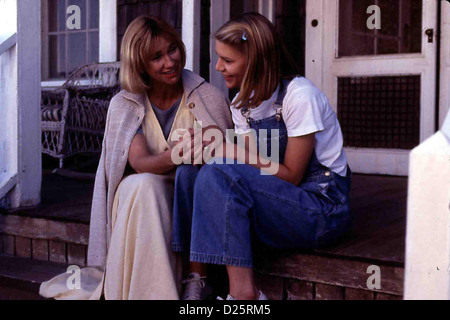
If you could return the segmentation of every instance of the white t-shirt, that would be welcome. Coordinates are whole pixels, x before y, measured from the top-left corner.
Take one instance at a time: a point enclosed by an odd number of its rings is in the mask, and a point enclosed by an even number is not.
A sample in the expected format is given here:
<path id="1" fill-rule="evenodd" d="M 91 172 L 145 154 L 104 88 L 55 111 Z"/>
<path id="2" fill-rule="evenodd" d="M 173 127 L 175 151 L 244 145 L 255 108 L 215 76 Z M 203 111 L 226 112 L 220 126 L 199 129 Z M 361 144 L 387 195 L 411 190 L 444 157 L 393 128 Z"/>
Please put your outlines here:
<path id="1" fill-rule="evenodd" d="M 283 117 L 287 130 L 288 137 L 296 137 L 305 135 L 315 133 L 315 152 L 319 162 L 341 176 L 345 176 L 347 172 L 347 158 L 343 146 L 343 137 L 340 126 L 335 113 L 331 107 L 326 96 L 310 81 L 303 77 L 297 77 L 291 81 L 287 89 L 287 93 L 283 101 Z M 279 86 L 270 99 L 264 101 L 258 107 L 251 110 L 250 117 L 255 120 L 259 120 L 267 118 L 277 113 L 272 105 L 276 102 L 279 90 Z M 232 104 L 231 109 L 236 134 L 243 134 L 249 133 L 251 129 L 240 109 L 236 109 Z"/>

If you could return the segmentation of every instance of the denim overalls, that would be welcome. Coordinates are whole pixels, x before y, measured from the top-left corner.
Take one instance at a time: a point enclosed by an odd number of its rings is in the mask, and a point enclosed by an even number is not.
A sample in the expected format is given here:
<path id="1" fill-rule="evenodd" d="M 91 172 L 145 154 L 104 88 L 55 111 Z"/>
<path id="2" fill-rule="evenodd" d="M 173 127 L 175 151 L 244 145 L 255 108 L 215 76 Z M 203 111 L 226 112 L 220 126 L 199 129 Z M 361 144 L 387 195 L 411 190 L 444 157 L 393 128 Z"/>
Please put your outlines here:
<path id="1" fill-rule="evenodd" d="M 185 165 L 179 167 L 176 174 L 172 249 L 176 251 L 190 250 L 190 261 L 248 267 L 252 267 L 252 243 L 259 242 L 274 248 L 317 248 L 332 244 L 348 229 L 350 220 L 349 194 L 351 172 L 349 167 L 347 177 L 342 177 L 321 164 L 313 152 L 305 174 L 299 186 L 293 185 L 274 176 L 262 175 L 259 169 L 249 165 L 237 163 L 231 164 L 214 164 L 206 165 L 201 168 Z M 279 108 L 277 114 L 262 120 L 247 118 L 251 128 L 255 129 L 259 139 L 259 129 L 267 129 L 268 151 L 274 138 L 279 140 L 280 163 L 283 163 L 288 140 L 286 127 Z M 281 83 L 276 105 L 281 107 L 287 88 L 288 82 Z M 270 137 L 270 129 L 279 129 L 279 135 Z"/>

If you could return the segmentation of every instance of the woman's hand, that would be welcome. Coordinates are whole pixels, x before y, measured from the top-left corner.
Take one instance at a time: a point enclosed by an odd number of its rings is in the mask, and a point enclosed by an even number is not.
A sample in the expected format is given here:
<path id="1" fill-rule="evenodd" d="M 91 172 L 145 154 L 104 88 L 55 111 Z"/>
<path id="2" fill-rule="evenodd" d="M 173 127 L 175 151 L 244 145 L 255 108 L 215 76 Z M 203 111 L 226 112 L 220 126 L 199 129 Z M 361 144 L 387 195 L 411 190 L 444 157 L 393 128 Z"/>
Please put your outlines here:
<path id="1" fill-rule="evenodd" d="M 202 128 L 201 134 L 196 130 L 189 128 L 187 133 L 183 137 L 183 141 L 179 142 L 182 143 L 188 144 L 190 145 L 186 148 L 191 152 L 183 156 L 183 161 L 186 162 L 189 160 L 195 165 L 203 164 L 212 156 L 215 154 L 211 154 L 215 148 L 222 144 L 225 140 L 223 133 L 218 126 L 211 125 L 206 127 Z"/>

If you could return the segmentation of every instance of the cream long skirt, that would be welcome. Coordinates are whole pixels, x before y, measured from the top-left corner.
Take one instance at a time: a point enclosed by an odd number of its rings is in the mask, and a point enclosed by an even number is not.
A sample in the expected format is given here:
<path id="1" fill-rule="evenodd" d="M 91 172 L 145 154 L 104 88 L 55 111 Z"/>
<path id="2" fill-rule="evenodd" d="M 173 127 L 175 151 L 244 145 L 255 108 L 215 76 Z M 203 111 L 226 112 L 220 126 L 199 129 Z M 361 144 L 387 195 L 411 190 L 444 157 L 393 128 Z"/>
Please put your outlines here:
<path id="1" fill-rule="evenodd" d="M 120 184 L 116 192 L 112 212 L 112 232 L 106 267 L 104 290 L 106 299 L 117 300 L 139 299 L 162 300 L 179 299 L 179 293 L 181 282 L 181 262 L 177 255 L 172 252 L 171 247 L 172 221 L 174 186 L 174 174 L 166 175 L 157 175 L 146 173 L 131 175 L 125 178 Z"/>
<path id="2" fill-rule="evenodd" d="M 89 267 L 81 269 L 81 287 L 77 289 L 69 288 L 73 276 L 69 272 L 59 275 L 41 285 L 40 294 L 45 297 L 61 300 L 99 299 L 104 286 L 104 294 L 106 299 L 115 300 L 178 300 L 181 287 L 182 265 L 179 257 L 171 251 L 172 215 L 175 173 L 168 175 L 156 175 L 145 173 L 128 176 L 121 182 L 116 192 L 112 212 L 112 232 L 106 267 L 106 272 L 98 268 Z"/>

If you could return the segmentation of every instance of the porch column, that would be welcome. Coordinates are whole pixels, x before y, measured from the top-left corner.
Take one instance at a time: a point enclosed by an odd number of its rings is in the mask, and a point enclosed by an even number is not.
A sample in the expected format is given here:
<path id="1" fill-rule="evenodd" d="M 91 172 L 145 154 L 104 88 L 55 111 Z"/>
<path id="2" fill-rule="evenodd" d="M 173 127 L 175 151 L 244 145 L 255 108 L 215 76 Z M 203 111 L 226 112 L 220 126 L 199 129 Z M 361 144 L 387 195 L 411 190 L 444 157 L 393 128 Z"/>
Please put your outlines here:
<path id="1" fill-rule="evenodd" d="M 114 62 L 118 60 L 117 45 L 117 0 L 99 0 L 99 15 L 100 13 L 99 22 L 100 20 L 99 29 L 99 62 Z"/>

